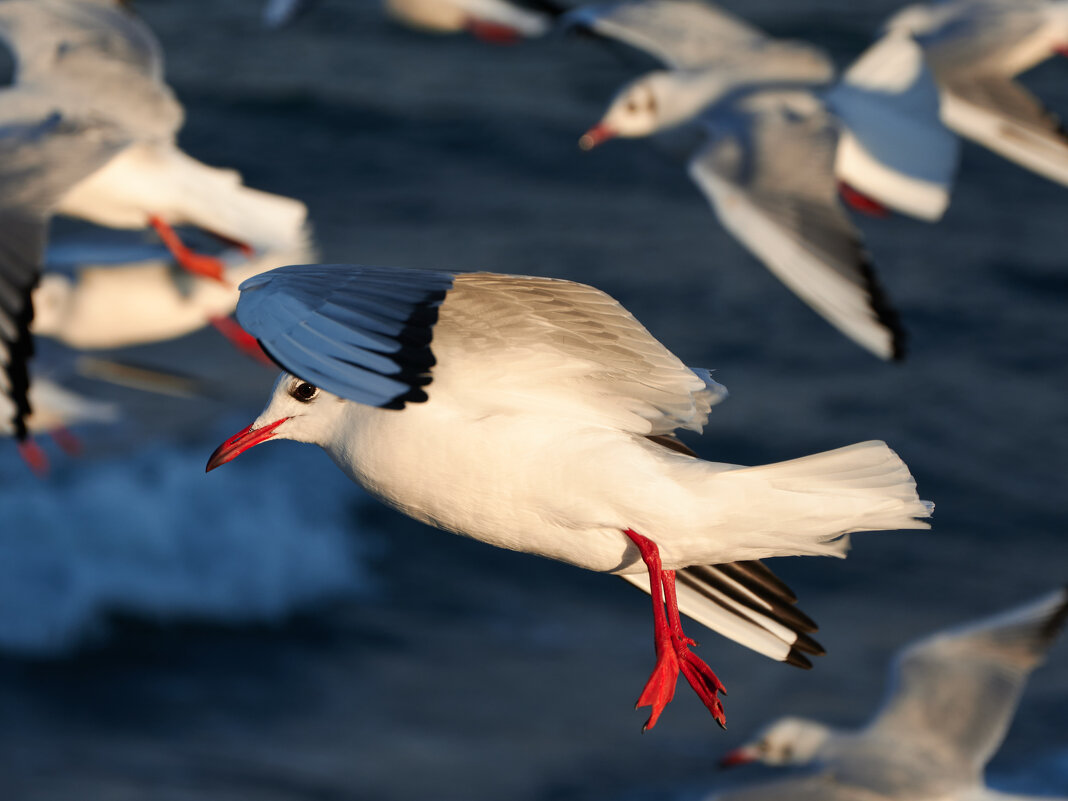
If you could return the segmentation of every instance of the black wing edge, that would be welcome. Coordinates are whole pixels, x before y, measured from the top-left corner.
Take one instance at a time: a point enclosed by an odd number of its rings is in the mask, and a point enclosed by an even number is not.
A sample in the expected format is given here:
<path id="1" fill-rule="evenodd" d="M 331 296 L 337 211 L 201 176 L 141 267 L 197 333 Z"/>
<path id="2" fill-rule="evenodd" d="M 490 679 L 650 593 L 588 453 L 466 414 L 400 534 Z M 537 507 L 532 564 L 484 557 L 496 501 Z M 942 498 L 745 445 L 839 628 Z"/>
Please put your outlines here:
<path id="1" fill-rule="evenodd" d="M 796 608 L 796 594 L 759 560 L 748 560 L 709 566 L 695 566 L 676 571 L 676 579 L 699 593 L 708 600 L 737 616 L 748 623 L 753 623 L 743 610 L 749 610 L 770 618 L 794 632 L 797 638 L 785 660 L 788 664 L 808 670 L 813 665 L 806 655 L 823 656 L 827 651 L 808 634 L 818 631 L 818 626 L 805 614 Z M 727 597 L 726 602 L 719 594 Z"/>

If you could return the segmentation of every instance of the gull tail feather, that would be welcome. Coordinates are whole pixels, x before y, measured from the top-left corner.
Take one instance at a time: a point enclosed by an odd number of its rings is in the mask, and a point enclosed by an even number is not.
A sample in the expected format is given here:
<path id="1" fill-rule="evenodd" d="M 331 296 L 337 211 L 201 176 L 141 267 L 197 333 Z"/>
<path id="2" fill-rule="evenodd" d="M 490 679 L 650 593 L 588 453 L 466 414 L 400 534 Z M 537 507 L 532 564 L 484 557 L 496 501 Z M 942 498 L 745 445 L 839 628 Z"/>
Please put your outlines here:
<path id="1" fill-rule="evenodd" d="M 742 546 L 743 555 L 755 558 L 792 555 L 826 555 L 844 557 L 848 546 L 846 535 L 850 532 L 930 528 L 925 519 L 933 513 L 934 504 L 918 498 L 915 482 L 907 467 L 896 453 L 881 441 L 870 441 L 771 465 L 730 469 L 717 475 L 715 480 L 732 483 L 732 495 L 742 502 L 737 521 L 726 521 L 747 526 L 747 542 Z"/>

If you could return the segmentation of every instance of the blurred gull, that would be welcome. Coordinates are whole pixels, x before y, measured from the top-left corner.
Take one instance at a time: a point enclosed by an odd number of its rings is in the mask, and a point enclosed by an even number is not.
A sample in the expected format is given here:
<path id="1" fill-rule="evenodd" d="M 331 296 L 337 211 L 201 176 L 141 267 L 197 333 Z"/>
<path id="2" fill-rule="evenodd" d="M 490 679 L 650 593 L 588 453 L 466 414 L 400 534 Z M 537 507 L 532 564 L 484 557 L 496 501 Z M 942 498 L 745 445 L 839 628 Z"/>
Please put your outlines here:
<path id="1" fill-rule="evenodd" d="M 224 265 L 223 282 L 196 276 L 177 275 L 168 260 L 154 259 L 119 265 L 85 265 L 70 275 L 60 272 L 45 272 L 33 294 L 35 313 L 30 329 L 34 334 L 48 336 L 77 349 L 107 349 L 146 344 L 183 336 L 212 323 L 225 329 L 238 300 L 238 285 L 247 278 L 283 264 L 306 261 L 311 255 L 308 248 L 299 247 L 287 252 L 270 251 L 249 258 L 235 253 L 219 260 Z M 251 353 L 260 353 L 257 346 Z"/>
<path id="2" fill-rule="evenodd" d="M 958 801 L 1023 801 L 1023 796 L 1009 796 L 984 787 L 983 770 L 1005 737 L 1030 672 L 1038 665 L 1068 618 L 1068 590 L 1060 590 L 1019 608 L 973 624 L 934 634 L 905 648 L 896 658 L 888 696 L 879 714 L 860 731 L 839 731 L 814 721 L 786 717 L 768 726 L 756 740 L 725 755 L 724 766 L 760 761 L 773 765 L 817 764 L 826 770 L 814 775 L 724 793 L 716 798 L 722 801 L 880 801 L 884 799 Z"/>
<path id="3" fill-rule="evenodd" d="M 45 244 L 47 224 L 60 198 L 72 185 L 93 171 L 128 143 L 126 132 L 108 119 L 59 108 L 46 91 L 37 86 L 20 82 L 0 92 L 0 231 L 3 243 L 0 255 L 0 386 L 0 394 L 10 403 L 9 418 L 14 434 L 22 443 L 28 434 L 26 419 L 30 414 L 28 362 L 34 350 L 29 328 L 33 315 L 31 293 L 38 280 Z M 0 26 L 4 21 L 8 4 L 0 4 Z"/>
<path id="4" fill-rule="evenodd" d="M 797 635 L 813 627 L 793 609 L 791 593 L 752 560 L 779 555 L 845 555 L 844 535 L 854 531 L 926 527 L 931 505 L 918 499 L 909 469 L 883 442 L 867 442 L 778 464 L 750 468 L 702 461 L 673 437 L 677 428 L 701 431 L 712 405 L 726 394 L 705 370 L 687 368 L 615 300 L 592 287 L 561 280 L 480 273 L 453 273 L 336 265 L 283 267 L 244 282 L 237 318 L 284 370 L 262 415 L 216 450 L 206 466 L 209 471 L 274 437 L 319 444 L 350 477 L 386 503 L 423 522 L 485 542 L 627 577 L 652 590 L 657 664 L 637 704 L 652 706 L 649 728 L 672 698 L 680 670 L 719 723 L 724 722 L 717 677 L 690 649 L 679 610 L 742 642 L 777 658 L 804 665 L 802 651 L 819 652 L 818 646 Z M 687 591 L 676 598 L 676 570 Z"/>
<path id="5" fill-rule="evenodd" d="M 184 154 L 174 140 L 183 120 L 183 110 L 163 80 L 163 61 L 159 43 L 146 25 L 116 3 L 103 0 L 5 0 L 0 18 L 0 34 L 15 54 L 17 80 L 46 90 L 61 110 L 102 116 L 123 127 L 131 139 L 125 149 L 67 191 L 57 211 L 109 227 L 137 229 L 152 225 L 183 268 L 219 279 L 224 266 L 215 258 L 193 252 L 182 243 L 172 226 L 189 223 L 249 249 L 280 249 L 296 247 L 306 242 L 306 207 L 298 201 L 244 187 L 237 172 L 209 167 Z"/>
<path id="6" fill-rule="evenodd" d="M 956 132 L 1049 179 L 1068 186 L 1068 136 L 1056 117 L 1030 92 L 1011 78 L 1028 70 L 1057 53 L 1068 53 L 1068 0 L 953 0 L 941 3 L 909 6 L 887 22 L 888 36 L 910 35 L 920 44 L 941 91 L 941 115 L 946 125 Z"/>
<path id="7" fill-rule="evenodd" d="M 560 11 L 552 0 L 533 0 L 523 3 L 506 0 L 385 0 L 383 7 L 390 17 L 412 28 L 432 33 L 455 33 L 467 31 L 479 38 L 490 41 L 509 42 L 522 37 L 536 37 L 548 32 L 553 17 Z M 268 0 L 263 12 L 264 24 L 276 28 L 286 25 L 313 5 L 316 0 Z"/>
<path id="8" fill-rule="evenodd" d="M 835 72 L 827 56 L 809 44 L 777 41 L 714 6 L 693 0 L 651 0 L 580 8 L 564 17 L 567 24 L 627 43 L 657 57 L 672 69 L 650 72 L 627 85 L 615 96 L 603 118 L 579 142 L 586 150 L 614 137 L 643 137 L 700 119 L 710 142 L 691 164 L 690 172 L 727 228 L 779 278 L 837 328 L 882 359 L 904 356 L 904 333 L 861 245 L 861 237 L 836 200 L 840 181 L 849 202 L 877 212 L 887 206 L 930 219 L 943 213 L 956 163 L 956 138 L 939 123 L 937 92 L 917 46 L 896 38 L 865 55 L 822 100 L 801 90 L 832 81 Z M 765 94 L 770 90 L 792 88 L 792 94 Z M 902 79 L 901 65 L 911 69 Z"/>
<path id="9" fill-rule="evenodd" d="M 644 137 L 693 120 L 708 107 L 746 89 L 827 84 L 834 79 L 834 66 L 822 51 L 808 43 L 772 39 L 753 26 L 712 5 L 694 0 L 646 0 L 580 7 L 564 16 L 563 25 L 619 41 L 648 53 L 664 63 L 669 69 L 651 71 L 624 86 L 616 95 L 601 120 L 582 137 L 579 144 L 587 150 L 613 137 Z"/>

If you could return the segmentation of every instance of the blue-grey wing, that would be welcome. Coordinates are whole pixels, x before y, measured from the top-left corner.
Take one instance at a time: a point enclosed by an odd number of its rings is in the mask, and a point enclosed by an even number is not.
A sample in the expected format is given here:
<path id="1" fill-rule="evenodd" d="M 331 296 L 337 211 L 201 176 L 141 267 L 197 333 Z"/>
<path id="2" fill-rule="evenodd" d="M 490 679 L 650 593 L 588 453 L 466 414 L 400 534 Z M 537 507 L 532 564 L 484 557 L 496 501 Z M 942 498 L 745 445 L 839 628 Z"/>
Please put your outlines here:
<path id="1" fill-rule="evenodd" d="M 287 371 L 334 394 L 363 404 L 399 409 L 407 402 L 421 402 L 428 398 L 423 388 L 431 382 L 430 369 L 436 363 L 431 344 L 439 307 L 453 283 L 454 273 L 347 265 L 293 265 L 255 276 L 240 284 L 241 295 L 236 314 L 241 326 L 258 339 L 266 352 Z"/>

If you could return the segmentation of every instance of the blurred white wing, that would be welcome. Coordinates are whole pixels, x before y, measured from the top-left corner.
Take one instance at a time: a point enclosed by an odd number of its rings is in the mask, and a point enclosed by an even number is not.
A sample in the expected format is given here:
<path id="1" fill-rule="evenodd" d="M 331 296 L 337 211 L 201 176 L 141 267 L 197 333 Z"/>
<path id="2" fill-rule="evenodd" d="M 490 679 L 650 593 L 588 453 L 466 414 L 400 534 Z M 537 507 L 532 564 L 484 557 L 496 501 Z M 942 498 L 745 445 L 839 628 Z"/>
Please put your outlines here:
<path id="1" fill-rule="evenodd" d="M 895 661 L 887 702 L 865 732 L 873 741 L 906 742 L 942 755 L 945 760 L 978 775 L 1002 741 L 1016 709 L 1025 682 L 1068 619 L 1068 588 L 1051 594 L 1027 605 L 976 623 L 930 636 L 906 648 Z"/>
<path id="2" fill-rule="evenodd" d="M 959 75 L 945 81 L 943 89 L 942 117 L 949 128 L 1026 168 L 1061 184 L 1068 185 L 1068 135 L 1056 116 L 1050 112 L 1028 90 L 1006 77 L 994 75 Z"/>
<path id="3" fill-rule="evenodd" d="M 836 134 L 832 121 L 815 98 L 800 93 L 762 94 L 758 105 L 750 103 L 751 116 L 739 121 L 729 133 L 713 132 L 713 139 L 690 163 L 690 175 L 707 196 L 722 224 L 780 279 L 817 312 L 859 344 L 885 360 L 903 356 L 903 331 L 871 268 L 858 233 L 839 202 L 833 168 Z"/>
<path id="4" fill-rule="evenodd" d="M 736 52 L 757 49 L 772 41 L 758 29 L 717 7 L 697 0 L 633 0 L 628 2 L 584 6 L 564 15 L 564 25 L 584 28 L 599 35 L 617 40 L 648 53 L 673 68 L 690 69 L 716 65 Z"/>

